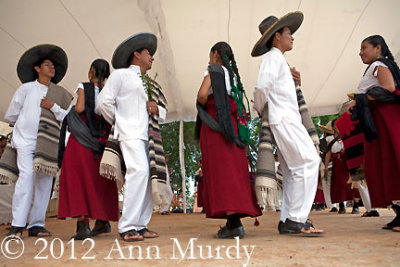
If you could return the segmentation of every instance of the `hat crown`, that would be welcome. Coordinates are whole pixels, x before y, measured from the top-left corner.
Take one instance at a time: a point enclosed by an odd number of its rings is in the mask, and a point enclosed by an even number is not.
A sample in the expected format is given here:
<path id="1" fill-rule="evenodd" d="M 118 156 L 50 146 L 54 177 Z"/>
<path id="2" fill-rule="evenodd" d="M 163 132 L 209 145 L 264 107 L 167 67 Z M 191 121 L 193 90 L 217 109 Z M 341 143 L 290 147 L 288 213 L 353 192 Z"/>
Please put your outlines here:
<path id="1" fill-rule="evenodd" d="M 269 28 L 277 21 L 278 21 L 278 18 L 274 16 L 270 16 L 266 18 L 259 24 L 259 30 L 261 34 L 262 35 L 263 35 L 265 31 Z"/>

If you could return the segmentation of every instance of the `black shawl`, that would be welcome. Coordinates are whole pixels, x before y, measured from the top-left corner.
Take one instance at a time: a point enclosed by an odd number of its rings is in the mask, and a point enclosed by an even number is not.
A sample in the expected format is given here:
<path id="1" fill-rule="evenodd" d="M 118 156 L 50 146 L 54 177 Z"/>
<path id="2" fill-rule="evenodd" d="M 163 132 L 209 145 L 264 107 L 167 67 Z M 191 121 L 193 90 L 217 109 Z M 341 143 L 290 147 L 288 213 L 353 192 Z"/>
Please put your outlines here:
<path id="1" fill-rule="evenodd" d="M 221 65 L 209 65 L 208 69 L 211 81 L 211 85 L 213 92 L 217 116 L 217 121 L 206 111 L 206 107 L 202 106 L 198 101 L 196 105 L 198 112 L 196 121 L 195 136 L 196 140 L 200 140 L 201 124 L 205 123 L 207 127 L 222 134 L 226 139 L 232 142 L 241 147 L 245 147 L 247 145 L 241 141 L 235 131 L 233 125 L 231 117 L 231 107 L 226 89 L 225 78 L 225 73 Z"/>

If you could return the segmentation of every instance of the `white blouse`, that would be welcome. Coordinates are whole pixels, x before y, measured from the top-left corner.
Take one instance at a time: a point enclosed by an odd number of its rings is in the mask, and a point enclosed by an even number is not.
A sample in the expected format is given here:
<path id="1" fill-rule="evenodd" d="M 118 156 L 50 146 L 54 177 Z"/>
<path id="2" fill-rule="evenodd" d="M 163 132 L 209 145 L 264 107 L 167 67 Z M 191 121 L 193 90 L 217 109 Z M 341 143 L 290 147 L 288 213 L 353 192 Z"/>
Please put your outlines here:
<path id="1" fill-rule="evenodd" d="M 97 97 L 99 93 L 100 90 L 99 89 L 96 85 L 95 87 L 95 108 L 97 105 Z M 79 89 L 85 90 L 85 87 L 84 89 L 83 83 L 79 83 L 74 93 L 77 95 Z M 98 111 L 95 110 L 95 112 L 96 114 L 101 115 Z"/>
<path id="2" fill-rule="evenodd" d="M 339 153 L 344 147 L 342 140 L 338 140 L 332 145 L 331 150 L 331 152 L 334 153 Z M 332 135 L 326 137 L 327 142 L 328 146 L 329 144 L 334 138 L 334 136 Z"/>
<path id="3" fill-rule="evenodd" d="M 376 87 L 380 85 L 378 79 L 377 80 L 378 71 L 377 67 L 380 66 L 387 67 L 383 62 L 379 61 L 374 61 L 368 68 L 365 74 L 362 78 L 358 86 L 358 93 L 365 93 L 370 89 Z"/>
<path id="4" fill-rule="evenodd" d="M 221 65 L 222 69 L 223 68 L 225 75 L 225 80 L 226 88 L 228 95 L 231 95 L 231 85 L 229 76 L 229 72 L 227 68 L 226 67 Z M 208 93 L 208 95 L 214 94 L 211 86 Z M 204 74 L 204 78 L 205 77 L 208 75 L 209 75 L 208 69 L 207 69 Z M 234 76 L 234 82 L 236 85 L 236 79 Z"/>

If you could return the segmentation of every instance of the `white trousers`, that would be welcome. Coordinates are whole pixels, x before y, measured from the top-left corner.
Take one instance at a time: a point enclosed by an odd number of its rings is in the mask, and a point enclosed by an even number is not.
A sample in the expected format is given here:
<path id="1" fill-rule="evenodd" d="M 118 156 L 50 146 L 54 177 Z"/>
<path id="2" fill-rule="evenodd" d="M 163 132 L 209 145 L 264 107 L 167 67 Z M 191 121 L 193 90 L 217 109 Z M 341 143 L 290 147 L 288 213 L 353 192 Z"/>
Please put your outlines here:
<path id="1" fill-rule="evenodd" d="M 166 164 L 166 180 L 167 190 L 169 190 L 165 193 L 167 193 L 166 199 L 167 197 L 168 203 L 169 204 L 167 204 L 161 208 L 160 212 L 164 212 L 169 211 L 170 205 L 174 195 L 171 188 L 170 181 L 170 176 L 168 167 Z"/>
<path id="2" fill-rule="evenodd" d="M 121 141 L 120 146 L 126 166 L 125 182 L 122 215 L 119 221 L 119 234 L 130 230 L 134 230 L 138 231 L 147 227 L 152 215 L 153 202 L 152 198 L 151 181 L 149 177 L 148 142 L 140 139 L 134 139 L 126 141 Z"/>
<path id="3" fill-rule="evenodd" d="M 336 207 L 336 204 L 333 204 L 331 200 L 331 171 L 329 171 L 326 181 L 323 177 L 321 180 L 324 197 L 327 208 L 332 209 L 330 208 Z"/>
<path id="4" fill-rule="evenodd" d="M 34 226 L 44 227 L 45 223 L 46 212 L 51 193 L 53 177 L 45 175 L 41 173 L 34 172 L 33 167 L 34 150 L 30 149 L 17 149 L 17 164 L 19 171 L 19 176 L 15 186 L 12 203 L 12 216 L 13 214 L 12 226 L 21 227 L 25 227 L 28 222 L 28 229 Z"/>
<path id="5" fill-rule="evenodd" d="M 280 124 L 270 125 L 273 134 L 279 149 L 279 158 L 283 174 L 283 193 L 282 206 L 280 220 L 284 222 L 287 218 L 293 221 L 304 223 L 306 221 L 316 194 L 317 187 L 320 158 L 312 141 L 304 126 L 300 123 L 290 122 L 283 119 Z"/>
<path id="6" fill-rule="evenodd" d="M 367 212 L 369 212 L 377 209 L 372 209 L 371 204 L 371 202 L 368 189 L 365 185 L 364 187 L 364 181 L 357 181 L 359 188 L 358 187 L 360 194 L 361 198 L 363 202 L 365 208 Z"/>

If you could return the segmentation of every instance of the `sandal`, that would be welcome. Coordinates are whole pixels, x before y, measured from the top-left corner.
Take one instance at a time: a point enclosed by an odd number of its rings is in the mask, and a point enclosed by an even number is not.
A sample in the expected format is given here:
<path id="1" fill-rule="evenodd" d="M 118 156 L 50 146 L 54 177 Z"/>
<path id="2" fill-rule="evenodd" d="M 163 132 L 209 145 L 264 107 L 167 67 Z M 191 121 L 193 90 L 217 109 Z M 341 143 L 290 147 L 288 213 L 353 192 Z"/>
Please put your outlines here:
<path id="1" fill-rule="evenodd" d="M 392 231 L 395 232 L 400 232 L 400 228 L 398 225 L 397 227 L 393 227 Z"/>
<path id="2" fill-rule="evenodd" d="M 384 226 L 381 228 L 387 230 L 391 230 L 395 227 L 399 227 L 400 225 L 400 216 L 396 216 L 392 221 L 388 223 Z"/>
<path id="3" fill-rule="evenodd" d="M 11 227 L 7 235 L 5 236 L 9 239 L 17 239 L 22 238 L 22 235 L 24 227 L 19 227 L 11 226 Z"/>
<path id="4" fill-rule="evenodd" d="M 217 238 L 222 239 L 232 239 L 236 237 L 238 237 L 241 239 L 243 238 L 245 234 L 243 226 L 240 226 L 232 229 L 228 229 L 227 226 L 223 226 L 225 227 L 220 227 L 220 229 L 217 233 Z"/>
<path id="5" fill-rule="evenodd" d="M 119 234 L 122 239 L 127 242 L 131 242 L 142 241 L 144 240 L 144 237 L 135 230 L 132 229 L 132 230 L 127 231 Z"/>
<path id="6" fill-rule="evenodd" d="M 138 233 L 142 236 L 144 237 L 142 238 L 156 238 L 160 236 L 156 233 L 156 232 L 148 230 L 147 228 L 144 228 L 138 231 Z"/>
<path id="7" fill-rule="evenodd" d="M 51 233 L 43 227 L 38 226 L 34 226 L 28 229 L 29 236 L 40 237 L 46 237 L 51 236 Z"/>
<path id="8" fill-rule="evenodd" d="M 285 224 L 286 227 L 288 231 L 292 232 L 294 234 L 299 234 L 305 237 L 313 237 L 322 236 L 324 233 L 324 231 L 315 228 L 311 220 L 307 219 L 306 223 L 302 223 L 293 221 L 289 219 L 286 219 Z"/>

